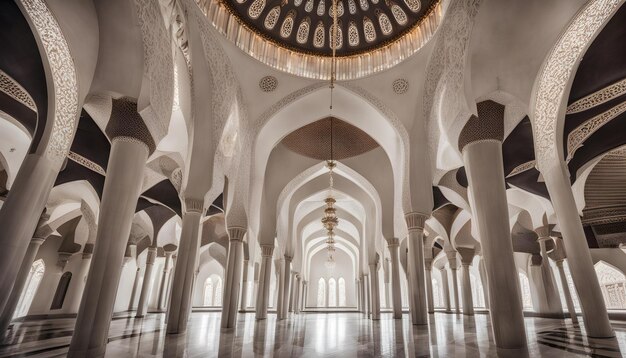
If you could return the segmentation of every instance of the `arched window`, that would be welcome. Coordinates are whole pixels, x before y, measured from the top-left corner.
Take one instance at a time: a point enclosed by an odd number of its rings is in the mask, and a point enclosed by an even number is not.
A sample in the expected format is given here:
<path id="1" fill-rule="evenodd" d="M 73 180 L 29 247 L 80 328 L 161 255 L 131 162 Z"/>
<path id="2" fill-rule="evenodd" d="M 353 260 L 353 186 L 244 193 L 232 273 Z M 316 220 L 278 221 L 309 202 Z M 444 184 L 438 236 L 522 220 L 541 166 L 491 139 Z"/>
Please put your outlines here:
<path id="1" fill-rule="evenodd" d="M 441 307 L 442 305 L 441 301 L 439 284 L 437 280 L 432 278 L 433 303 L 433 307 Z"/>
<path id="2" fill-rule="evenodd" d="M 58 284 L 51 306 L 50 310 L 61 309 L 63 304 L 72 276 L 72 272 L 65 272 L 61 277 Z"/>
<path id="3" fill-rule="evenodd" d="M 31 267 L 25 288 L 22 294 L 15 313 L 14 317 L 20 317 L 26 315 L 29 309 L 40 283 L 45 271 L 45 265 L 42 259 L 40 259 L 35 261 Z"/>
<path id="4" fill-rule="evenodd" d="M 338 281 L 338 296 L 339 306 L 341 307 L 345 307 L 346 305 L 346 288 L 345 281 L 343 277 L 340 277 Z"/>
<path id="5" fill-rule="evenodd" d="M 337 305 L 337 286 L 336 281 L 334 278 L 330 278 L 328 284 L 329 295 L 328 302 L 328 306 L 331 307 L 336 307 Z"/>
<path id="6" fill-rule="evenodd" d="M 222 306 L 222 281 L 221 277 L 216 277 L 215 280 L 216 281 L 214 285 L 214 292 L 213 305 L 216 306 Z"/>
<path id="7" fill-rule="evenodd" d="M 326 284 L 324 278 L 320 278 L 318 282 L 317 303 L 317 307 L 325 307 L 326 305 L 325 299 L 326 295 Z"/>
<path id="8" fill-rule="evenodd" d="M 604 298 L 607 308 L 612 309 L 626 309 L 626 277 L 623 273 L 602 261 L 595 264 L 595 268 Z"/>
<path id="9" fill-rule="evenodd" d="M 485 307 L 484 294 L 484 293 L 481 280 L 478 278 L 472 273 L 470 273 L 470 277 L 472 292 L 472 296 L 475 308 L 476 307 Z"/>
<path id="10" fill-rule="evenodd" d="M 214 288 L 213 283 L 211 278 L 207 278 L 206 283 L 205 281 L 203 305 L 206 306 L 213 306 L 214 290 Z"/>
<path id="11" fill-rule="evenodd" d="M 531 309 L 531 311 L 533 307 L 532 304 L 532 300 L 530 290 L 530 286 L 528 278 L 526 274 L 522 272 L 518 272 L 521 289 L 521 293 L 523 306 L 524 309 Z"/>

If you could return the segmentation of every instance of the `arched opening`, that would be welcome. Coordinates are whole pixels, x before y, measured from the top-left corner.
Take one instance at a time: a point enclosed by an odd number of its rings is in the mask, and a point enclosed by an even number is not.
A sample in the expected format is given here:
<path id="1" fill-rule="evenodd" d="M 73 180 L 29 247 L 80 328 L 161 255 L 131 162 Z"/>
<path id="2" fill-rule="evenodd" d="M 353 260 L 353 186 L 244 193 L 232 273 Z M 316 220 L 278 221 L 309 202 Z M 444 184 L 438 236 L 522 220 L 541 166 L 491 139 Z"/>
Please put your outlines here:
<path id="1" fill-rule="evenodd" d="M 432 279 L 433 302 L 433 307 L 441 307 L 443 306 L 441 300 L 439 283 L 436 279 Z"/>
<path id="2" fill-rule="evenodd" d="M 50 310 L 61 309 L 65 298 L 72 276 L 72 272 L 65 272 L 61 277 L 58 284 L 51 306 Z"/>
<path id="3" fill-rule="evenodd" d="M 222 307 L 222 278 L 214 274 L 213 274 L 205 280 L 204 291 L 203 305 L 210 307 Z"/>
<path id="4" fill-rule="evenodd" d="M 337 287 L 336 280 L 332 277 L 331 277 L 328 282 L 328 306 L 331 307 L 337 307 Z"/>
<path id="5" fill-rule="evenodd" d="M 345 307 L 346 305 L 346 285 L 344 277 L 340 277 L 338 281 L 338 300 L 339 304 L 337 304 L 341 307 Z"/>
<path id="6" fill-rule="evenodd" d="M 622 272 L 611 266 L 603 261 L 599 261 L 595 266 L 596 273 L 600 284 L 605 303 L 608 309 L 626 309 L 626 277 Z"/>
<path id="7" fill-rule="evenodd" d="M 484 293 L 481 280 L 474 274 L 470 272 L 470 278 L 472 293 L 473 302 L 475 307 L 485 307 Z"/>
<path id="8" fill-rule="evenodd" d="M 326 283 L 324 278 L 320 278 L 318 282 L 318 286 L 317 299 L 316 306 L 319 307 L 325 307 L 326 305 Z"/>
<path id="9" fill-rule="evenodd" d="M 42 278 L 45 272 L 45 265 L 42 259 L 39 259 L 34 262 L 32 266 L 27 279 L 27 283 L 19 301 L 18 305 L 13 318 L 21 317 L 27 314 L 39 286 Z"/>
<path id="10" fill-rule="evenodd" d="M 521 289 L 521 295 L 523 306 L 524 309 L 531 310 L 533 309 L 532 302 L 529 279 L 526 274 L 520 271 L 518 274 L 519 276 L 520 285 Z"/>

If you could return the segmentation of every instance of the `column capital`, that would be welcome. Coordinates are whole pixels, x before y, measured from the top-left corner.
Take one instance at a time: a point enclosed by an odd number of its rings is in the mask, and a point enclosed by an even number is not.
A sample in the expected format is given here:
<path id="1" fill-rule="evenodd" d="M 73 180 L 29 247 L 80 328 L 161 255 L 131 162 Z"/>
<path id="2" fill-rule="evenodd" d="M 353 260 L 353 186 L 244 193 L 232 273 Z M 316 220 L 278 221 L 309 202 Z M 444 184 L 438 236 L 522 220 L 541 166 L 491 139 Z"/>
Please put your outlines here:
<path id="1" fill-rule="evenodd" d="M 462 153 L 467 145 L 482 142 L 493 141 L 502 142 L 504 138 L 504 127 L 503 122 L 505 110 L 505 106 L 492 100 L 488 100 L 477 103 L 477 116 L 473 114 L 467 122 L 459 135 L 458 144 L 459 149 Z"/>
<path id="2" fill-rule="evenodd" d="M 273 253 L 274 249 L 274 246 L 272 245 L 261 245 L 261 256 L 264 257 L 271 257 Z"/>
<path id="3" fill-rule="evenodd" d="M 156 145 L 155 141 L 141 116 L 138 112 L 137 104 L 135 100 L 128 97 L 122 97 L 120 98 L 113 98 L 112 103 L 110 119 L 105 130 L 107 135 L 112 138 L 112 142 L 117 141 L 124 141 L 142 144 L 151 155 L 156 149 Z"/>
<path id="4" fill-rule="evenodd" d="M 405 219 L 409 232 L 414 231 L 423 231 L 425 225 L 425 221 L 427 220 L 429 216 L 425 214 L 417 212 L 412 212 L 405 214 Z"/>
<path id="5" fill-rule="evenodd" d="M 147 257 L 146 264 L 154 264 L 155 261 L 158 253 L 157 247 L 149 247 Z"/>
<path id="6" fill-rule="evenodd" d="M 467 266 L 471 265 L 472 262 L 475 255 L 475 249 L 473 248 L 457 247 L 457 251 L 459 255 L 461 258 L 461 263 L 463 266 Z"/>
<path id="7" fill-rule="evenodd" d="M 432 269 L 432 265 L 433 259 L 431 258 L 426 258 L 425 257 L 424 262 L 425 269 L 431 271 Z"/>
<path id="8" fill-rule="evenodd" d="M 184 198 L 184 210 L 185 212 L 198 213 L 202 213 L 203 211 L 204 204 L 204 200 L 189 198 Z"/>
<path id="9" fill-rule="evenodd" d="M 400 242 L 399 238 L 388 238 L 390 239 L 386 239 L 389 248 L 399 247 L 399 242 Z"/>
<path id="10" fill-rule="evenodd" d="M 90 253 L 83 252 L 82 254 L 82 258 L 83 260 L 90 259 L 91 259 L 93 255 L 94 254 Z"/>
<path id="11" fill-rule="evenodd" d="M 534 229 L 535 232 L 538 236 L 538 241 L 543 241 L 551 239 L 550 234 L 550 230 L 548 225 L 547 225 Z"/>
<path id="12" fill-rule="evenodd" d="M 228 233 L 230 241 L 237 241 L 242 242 L 245 235 L 247 231 L 246 228 L 240 227 L 229 227 L 228 229 Z"/>
<path id="13" fill-rule="evenodd" d="M 291 263 L 293 258 L 293 257 L 288 255 L 284 255 L 285 262 Z"/>
<path id="14" fill-rule="evenodd" d="M 73 254 L 74 253 L 64 252 L 58 252 L 58 255 L 57 266 L 61 268 L 61 271 L 63 271 L 67 263 Z"/>
<path id="15" fill-rule="evenodd" d="M 30 242 L 38 246 L 42 245 L 45 240 L 44 238 L 35 237 L 33 238 L 32 238 Z"/>
<path id="16" fill-rule="evenodd" d="M 556 266 L 560 268 L 563 267 L 564 261 L 564 259 L 559 259 L 561 260 L 556 260 L 555 262 Z"/>

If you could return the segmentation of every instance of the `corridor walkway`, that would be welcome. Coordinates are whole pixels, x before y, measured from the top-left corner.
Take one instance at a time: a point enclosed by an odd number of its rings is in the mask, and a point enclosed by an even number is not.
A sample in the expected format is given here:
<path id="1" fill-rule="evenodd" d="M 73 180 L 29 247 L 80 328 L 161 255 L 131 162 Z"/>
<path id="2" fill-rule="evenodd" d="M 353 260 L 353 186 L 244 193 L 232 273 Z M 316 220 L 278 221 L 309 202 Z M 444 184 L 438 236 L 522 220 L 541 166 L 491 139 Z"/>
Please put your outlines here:
<path id="1" fill-rule="evenodd" d="M 256 323 L 252 313 L 241 315 L 236 330 L 225 331 L 220 334 L 220 314 L 216 312 L 197 312 L 192 314 L 188 334 L 180 337 L 164 337 L 164 314 L 149 314 L 143 319 L 128 317 L 117 317 L 112 323 L 106 357 L 113 357 L 223 357 L 249 357 L 258 356 L 287 357 L 315 357 L 320 356 L 345 357 L 496 357 L 497 351 L 492 341 L 487 315 L 477 315 L 473 318 L 441 313 L 436 313 L 429 327 L 419 328 L 410 324 L 408 315 L 404 314 L 402 320 L 393 320 L 391 314 L 382 313 L 380 322 L 368 320 L 358 313 L 313 313 L 301 314 L 290 319 L 276 322 L 276 315 L 270 315 L 266 321 Z M 508 352 L 513 357 L 557 357 L 570 356 L 621 357 L 626 350 L 626 324 L 611 322 L 616 331 L 616 339 L 591 340 L 581 334 L 581 329 L 559 320 L 535 318 L 525 318 L 525 324 L 529 341 L 528 353 L 518 351 Z M 56 319 L 52 320 L 17 323 L 10 331 L 10 344 L 0 347 L 0 357 L 63 357 L 67 351 L 71 337 L 74 319 Z"/>

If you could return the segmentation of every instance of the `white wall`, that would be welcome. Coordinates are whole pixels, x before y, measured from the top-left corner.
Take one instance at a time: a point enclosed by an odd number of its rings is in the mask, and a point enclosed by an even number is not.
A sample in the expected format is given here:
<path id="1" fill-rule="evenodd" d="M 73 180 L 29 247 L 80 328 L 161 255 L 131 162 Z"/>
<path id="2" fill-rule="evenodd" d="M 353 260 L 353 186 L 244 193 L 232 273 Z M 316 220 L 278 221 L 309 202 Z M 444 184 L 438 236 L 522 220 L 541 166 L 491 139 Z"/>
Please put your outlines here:
<path id="1" fill-rule="evenodd" d="M 337 280 L 342 276 L 346 283 L 346 303 L 347 307 L 356 307 L 356 295 L 354 267 L 352 261 L 348 255 L 340 249 L 336 249 L 335 256 L 336 266 L 332 275 Z M 326 281 L 328 289 L 328 279 L 330 278 L 325 263 L 327 259 L 327 250 L 321 250 L 312 257 L 310 262 L 308 292 L 306 299 L 307 307 L 317 307 L 318 280 L 323 277 Z"/>

